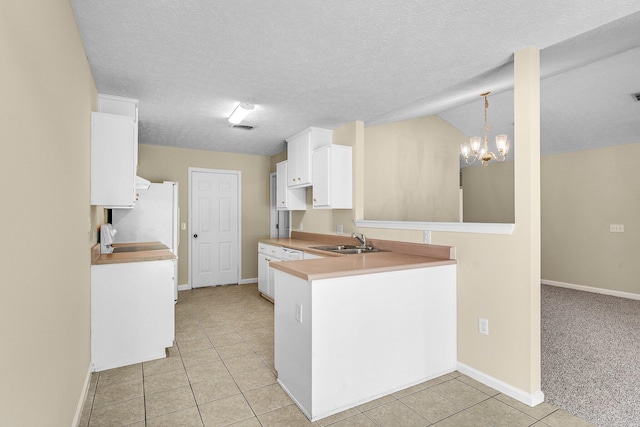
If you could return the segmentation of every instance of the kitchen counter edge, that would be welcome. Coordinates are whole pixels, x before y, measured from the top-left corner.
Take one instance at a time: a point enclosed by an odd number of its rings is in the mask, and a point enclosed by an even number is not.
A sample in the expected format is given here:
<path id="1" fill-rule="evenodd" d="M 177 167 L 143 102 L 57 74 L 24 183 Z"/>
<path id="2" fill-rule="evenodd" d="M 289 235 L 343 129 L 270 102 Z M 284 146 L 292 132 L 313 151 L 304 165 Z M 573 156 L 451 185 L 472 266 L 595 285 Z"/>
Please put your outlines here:
<path id="1" fill-rule="evenodd" d="M 126 252 L 106 254 L 100 254 L 100 244 L 95 244 L 91 249 L 91 265 L 101 265 L 136 262 L 156 261 L 167 260 L 175 260 L 176 256 L 168 249 L 143 250 L 135 252 Z M 162 243 L 158 242 L 142 242 L 140 243 L 131 243 L 113 244 L 114 247 L 134 246 L 139 247 L 147 246 L 152 247 L 156 247 Z"/>
<path id="2" fill-rule="evenodd" d="M 372 246 L 389 252 L 377 252 L 355 255 L 343 255 L 315 249 L 312 247 L 329 244 L 354 244 L 350 237 L 342 236 L 337 236 L 309 233 L 293 232 L 291 238 L 267 238 L 259 239 L 260 243 L 270 244 L 310 252 L 325 256 L 319 259 L 278 262 L 269 263 L 273 268 L 309 281 L 376 273 L 456 264 L 454 247 L 369 239 Z"/>

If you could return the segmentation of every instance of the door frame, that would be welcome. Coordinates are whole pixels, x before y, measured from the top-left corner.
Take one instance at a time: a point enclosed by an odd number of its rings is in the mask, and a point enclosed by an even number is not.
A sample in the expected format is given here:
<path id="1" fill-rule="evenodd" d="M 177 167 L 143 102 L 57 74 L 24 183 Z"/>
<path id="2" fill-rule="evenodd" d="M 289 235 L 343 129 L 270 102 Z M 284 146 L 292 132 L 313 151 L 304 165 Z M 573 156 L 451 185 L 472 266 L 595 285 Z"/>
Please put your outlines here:
<path id="1" fill-rule="evenodd" d="M 275 235 L 277 220 L 277 212 L 275 203 L 273 202 L 274 196 L 276 191 L 274 183 L 276 175 L 273 171 L 270 175 L 270 189 L 269 198 L 270 204 L 269 202 L 270 208 L 270 228 L 269 226 L 270 234 L 270 238 L 278 237 Z"/>
<path id="2" fill-rule="evenodd" d="M 234 170 L 214 169 L 193 167 L 189 167 L 188 170 L 188 253 L 188 283 L 189 289 L 193 289 L 192 278 L 192 234 L 192 211 L 191 206 L 192 200 L 192 178 L 193 172 L 215 173 L 219 174 L 236 175 L 238 180 L 238 186 L 237 190 L 238 202 L 237 209 L 238 215 L 237 219 L 238 223 L 238 251 L 237 255 L 238 259 L 238 266 L 236 274 L 237 283 L 240 284 L 241 280 L 242 262 L 242 213 L 241 209 L 242 205 L 242 188 L 241 171 Z"/>

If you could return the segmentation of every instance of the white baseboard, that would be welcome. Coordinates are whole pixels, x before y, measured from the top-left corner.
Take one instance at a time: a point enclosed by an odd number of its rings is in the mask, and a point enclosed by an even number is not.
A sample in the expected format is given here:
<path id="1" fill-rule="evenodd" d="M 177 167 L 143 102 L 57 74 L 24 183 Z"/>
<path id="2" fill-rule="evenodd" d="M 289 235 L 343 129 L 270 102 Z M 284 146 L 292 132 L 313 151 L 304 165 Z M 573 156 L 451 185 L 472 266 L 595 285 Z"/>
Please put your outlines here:
<path id="1" fill-rule="evenodd" d="M 73 420 L 72 427 L 78 427 L 82 416 L 82 413 L 86 399 L 87 398 L 90 384 L 92 371 L 91 370 L 91 366 L 89 366 L 80 397 Z"/>
<path id="2" fill-rule="evenodd" d="M 589 292 L 613 296 L 623 298 L 631 299 L 636 300 L 640 300 L 640 294 L 626 292 L 588 286 L 574 284 L 555 281 L 542 279 L 541 282 L 542 284 L 566 288 L 576 290 Z"/>
<path id="3" fill-rule="evenodd" d="M 246 284 L 257 283 L 258 279 L 256 278 L 251 278 L 247 279 L 241 279 L 239 283 L 240 284 Z M 190 290 L 192 289 L 190 285 L 188 284 L 184 284 L 182 285 L 178 285 L 178 292 L 183 291 Z"/>
<path id="4" fill-rule="evenodd" d="M 457 370 L 462 373 L 490 387 L 531 407 L 533 407 L 543 402 L 544 402 L 544 393 L 541 391 L 537 391 L 533 393 L 528 393 L 510 385 L 502 381 L 485 374 L 458 361 L 457 366 Z"/>

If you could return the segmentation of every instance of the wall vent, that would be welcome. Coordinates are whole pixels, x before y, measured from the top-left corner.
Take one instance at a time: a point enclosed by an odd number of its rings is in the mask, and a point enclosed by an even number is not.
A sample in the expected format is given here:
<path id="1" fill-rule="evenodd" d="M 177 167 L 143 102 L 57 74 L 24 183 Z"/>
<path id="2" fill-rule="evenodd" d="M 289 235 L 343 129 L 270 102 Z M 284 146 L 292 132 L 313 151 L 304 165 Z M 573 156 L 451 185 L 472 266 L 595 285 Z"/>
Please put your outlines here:
<path id="1" fill-rule="evenodd" d="M 633 98 L 637 101 L 640 101 L 640 92 L 634 94 L 632 94 Z"/>
<path id="2" fill-rule="evenodd" d="M 233 128 L 243 129 L 246 130 L 250 130 L 254 128 L 254 126 L 249 125 L 237 124 L 235 125 L 230 126 Z"/>

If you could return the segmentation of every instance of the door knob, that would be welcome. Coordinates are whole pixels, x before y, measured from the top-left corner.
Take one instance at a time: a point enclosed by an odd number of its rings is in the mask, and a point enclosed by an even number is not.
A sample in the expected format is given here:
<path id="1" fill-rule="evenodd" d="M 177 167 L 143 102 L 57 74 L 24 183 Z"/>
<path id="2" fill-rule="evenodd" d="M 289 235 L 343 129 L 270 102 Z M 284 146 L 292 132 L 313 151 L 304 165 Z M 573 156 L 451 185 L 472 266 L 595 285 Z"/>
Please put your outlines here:
<path id="1" fill-rule="evenodd" d="M 196 234 L 194 234 L 193 237 L 196 238 L 199 236 Z"/>

